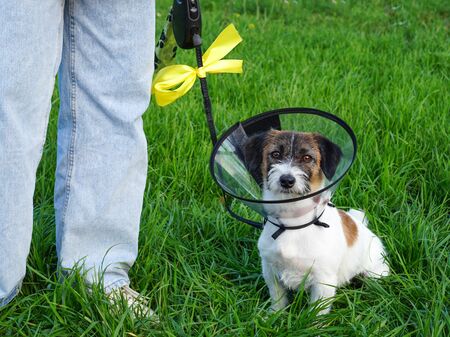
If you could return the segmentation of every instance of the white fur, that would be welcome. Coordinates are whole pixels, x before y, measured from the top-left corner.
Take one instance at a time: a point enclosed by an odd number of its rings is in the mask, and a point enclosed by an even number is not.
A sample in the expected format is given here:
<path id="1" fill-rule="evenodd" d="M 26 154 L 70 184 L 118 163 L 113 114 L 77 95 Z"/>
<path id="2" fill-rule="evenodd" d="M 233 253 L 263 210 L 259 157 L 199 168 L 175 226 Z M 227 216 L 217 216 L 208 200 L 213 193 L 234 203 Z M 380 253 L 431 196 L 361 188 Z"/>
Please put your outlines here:
<path id="1" fill-rule="evenodd" d="M 373 277 L 381 277 L 389 274 L 389 269 L 384 259 L 385 252 L 381 240 L 369 230 L 363 212 L 352 210 L 348 212 L 358 227 L 358 235 L 353 245 L 348 247 L 344 233 L 341 219 L 336 208 L 327 206 L 320 220 L 330 226 L 329 228 L 312 225 L 303 229 L 284 231 L 275 241 L 271 235 L 279 229 L 268 221 L 258 241 L 258 247 L 262 261 L 263 276 L 268 286 L 272 302 L 272 310 L 278 310 L 283 308 L 288 304 L 287 289 L 297 289 L 303 281 L 311 291 L 311 302 L 323 299 L 329 299 L 335 295 L 336 288 L 346 283 L 357 274 L 362 274 Z M 283 218 L 279 220 L 284 226 L 294 226 L 306 223 L 313 219 L 315 211 L 311 211 L 296 218 Z M 320 312 L 321 314 L 329 312 L 330 305 Z M 269 220 L 276 222 L 277 219 L 269 217 Z"/>
<path id="2" fill-rule="evenodd" d="M 285 193 L 289 198 L 293 198 L 293 194 L 303 194 L 307 192 L 307 177 L 306 173 L 302 171 L 298 166 L 292 165 L 292 161 L 287 161 L 272 165 L 272 166 L 268 173 L 267 182 L 267 190 L 281 192 L 282 188 L 279 182 L 282 175 L 286 175 L 291 174 L 296 180 L 294 186 L 290 189 L 289 194 Z"/>
<path id="3" fill-rule="evenodd" d="M 263 195 L 263 200 L 287 200 L 297 198 L 307 192 L 307 174 L 299 168 L 292 164 L 291 160 L 272 165 L 267 178 L 264 182 Z M 316 205 L 310 198 L 295 202 L 279 203 L 271 204 L 267 203 L 264 207 L 267 214 L 277 218 L 291 218 L 306 214 L 313 209 Z M 280 184 L 280 176 L 291 174 L 296 179 L 294 186 L 289 189 L 289 193 L 283 192 L 283 189 Z"/>

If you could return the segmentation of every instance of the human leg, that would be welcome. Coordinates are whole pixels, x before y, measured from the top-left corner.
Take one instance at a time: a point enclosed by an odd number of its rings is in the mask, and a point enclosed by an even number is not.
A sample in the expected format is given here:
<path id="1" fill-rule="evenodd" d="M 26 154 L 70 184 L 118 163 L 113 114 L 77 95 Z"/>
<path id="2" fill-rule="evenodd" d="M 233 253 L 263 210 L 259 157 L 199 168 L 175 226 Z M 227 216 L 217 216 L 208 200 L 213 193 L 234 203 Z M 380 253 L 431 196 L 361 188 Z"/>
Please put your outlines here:
<path id="1" fill-rule="evenodd" d="M 33 197 L 37 167 L 41 157 L 47 126 L 55 77 L 60 61 L 62 38 L 63 2 L 59 0 L 38 1 L 1 1 L 0 6 L 0 21 L 2 25 L 0 33 L 0 186 L 0 307 L 7 304 L 17 294 L 26 270 L 26 261 L 30 246 L 33 222 Z"/>
<path id="2" fill-rule="evenodd" d="M 72 269 L 78 262 L 83 264 L 88 284 L 98 281 L 101 273 L 106 292 L 129 283 L 128 271 L 136 259 L 140 217 L 147 170 L 147 146 L 141 117 L 148 106 L 153 68 L 154 28 L 154 2 L 150 0 L 130 1 L 104 1 L 100 2 L 67 0 L 66 4 L 63 55 L 59 76 L 61 96 L 61 106 L 58 125 L 58 147 L 55 189 L 55 201 L 57 228 L 57 250 L 60 263 L 63 268 Z"/>

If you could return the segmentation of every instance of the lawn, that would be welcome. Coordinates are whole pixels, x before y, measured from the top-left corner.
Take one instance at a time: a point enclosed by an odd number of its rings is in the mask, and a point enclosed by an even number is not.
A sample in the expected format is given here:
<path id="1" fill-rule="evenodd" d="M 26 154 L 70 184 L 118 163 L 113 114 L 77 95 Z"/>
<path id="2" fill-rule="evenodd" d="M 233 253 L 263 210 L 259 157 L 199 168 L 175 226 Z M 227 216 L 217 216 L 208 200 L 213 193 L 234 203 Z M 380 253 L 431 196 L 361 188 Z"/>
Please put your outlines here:
<path id="1" fill-rule="evenodd" d="M 147 321 L 133 321 L 129 314 L 113 315 L 97 288 L 91 297 L 77 274 L 61 281 L 56 273 L 55 230 L 53 194 L 56 147 L 56 124 L 59 99 L 55 89 L 47 140 L 37 177 L 33 239 L 26 276 L 21 294 L 0 313 L 0 336 L 386 336 L 448 336 L 450 332 L 449 304 L 450 198 L 450 82 L 450 4 L 446 1 L 351 1 L 211 0 L 202 2 L 205 46 L 209 45 L 227 24 L 234 23 L 244 40 L 228 57 L 244 59 L 244 74 L 212 75 L 208 77 L 217 129 L 222 132 L 237 121 L 274 108 L 294 106 L 313 107 L 333 113 L 345 120 L 355 131 L 358 142 L 358 159 L 336 191 L 333 201 L 340 208 L 352 207 L 367 210 L 371 228 L 385 243 L 392 275 L 380 281 L 363 280 L 339 289 L 330 314 L 316 317 L 317 310 L 308 306 L 308 294 L 302 290 L 293 295 L 292 303 L 285 311 L 270 315 L 268 291 L 263 280 L 256 243 L 259 232 L 230 218 L 220 203 L 221 193 L 209 175 L 208 164 L 211 148 L 198 82 L 190 93 L 168 107 L 160 108 L 153 101 L 144 116 L 148 144 L 149 170 L 141 227 L 139 257 L 131 272 L 132 286 L 149 297 L 161 320 L 159 326 Z M 157 32 L 162 28 L 170 0 L 157 1 Z M 178 62 L 195 65 L 194 51 L 178 51 Z"/>

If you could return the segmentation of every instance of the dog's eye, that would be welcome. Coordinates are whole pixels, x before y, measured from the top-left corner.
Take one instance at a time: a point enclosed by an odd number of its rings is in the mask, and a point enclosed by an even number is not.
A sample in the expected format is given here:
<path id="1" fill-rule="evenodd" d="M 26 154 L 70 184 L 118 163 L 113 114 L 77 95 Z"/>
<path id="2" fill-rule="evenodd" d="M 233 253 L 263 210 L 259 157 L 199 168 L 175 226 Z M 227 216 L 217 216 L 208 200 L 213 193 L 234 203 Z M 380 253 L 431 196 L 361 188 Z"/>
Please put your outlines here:
<path id="1" fill-rule="evenodd" d="M 275 159 L 279 159 L 281 157 L 281 153 L 278 151 L 274 151 L 270 153 L 270 156 Z"/>
<path id="2" fill-rule="evenodd" d="M 309 155 L 305 155 L 301 157 L 301 159 L 302 161 L 307 163 L 311 162 L 313 158 Z"/>

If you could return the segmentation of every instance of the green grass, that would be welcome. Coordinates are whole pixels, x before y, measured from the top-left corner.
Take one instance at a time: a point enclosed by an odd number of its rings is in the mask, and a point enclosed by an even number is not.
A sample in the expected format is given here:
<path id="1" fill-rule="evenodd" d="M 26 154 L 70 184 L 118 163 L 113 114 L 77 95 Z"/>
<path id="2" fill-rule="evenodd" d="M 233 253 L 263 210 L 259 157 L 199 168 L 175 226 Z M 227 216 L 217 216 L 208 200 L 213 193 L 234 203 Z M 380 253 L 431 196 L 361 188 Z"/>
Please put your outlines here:
<path id="1" fill-rule="evenodd" d="M 99 290 L 88 296 L 80 275 L 76 274 L 60 282 L 56 272 L 55 233 L 53 202 L 58 97 L 55 92 L 49 130 L 36 185 L 34 233 L 27 274 L 21 294 L 0 313 L 0 335 L 29 336 L 330 336 L 449 336 L 450 169 L 449 165 L 450 141 L 450 75 L 449 3 L 445 1 L 322 1 L 217 0 L 203 1 L 204 41 L 207 46 L 228 23 L 233 22 L 245 41 L 229 56 L 245 59 L 244 75 L 211 75 L 209 81 L 217 127 L 222 132 L 237 121 L 277 107 L 297 106 L 314 107 L 337 114 L 351 125 L 358 139 L 359 150 L 356 162 L 336 192 L 334 201 L 338 206 L 364 208 L 368 214 L 371 228 L 384 240 L 393 274 L 380 281 L 368 280 L 339 289 L 330 314 L 318 318 L 307 302 L 308 296 L 303 290 L 295 294 L 291 306 L 284 312 L 268 315 L 269 297 L 262 276 L 256 244 L 259 232 L 231 219 L 220 205 L 220 193 L 209 175 L 208 162 L 211 149 L 198 84 L 188 95 L 166 108 L 158 108 L 153 101 L 144 117 L 149 147 L 149 174 L 141 225 L 139 258 L 131 272 L 132 286 L 150 297 L 153 305 L 159 311 L 161 324 L 157 326 L 147 321 L 133 321 L 128 312 L 113 316 Z M 158 1 L 158 32 L 162 26 L 170 0 Z M 194 64 L 193 51 L 179 52 L 179 63 Z"/>

